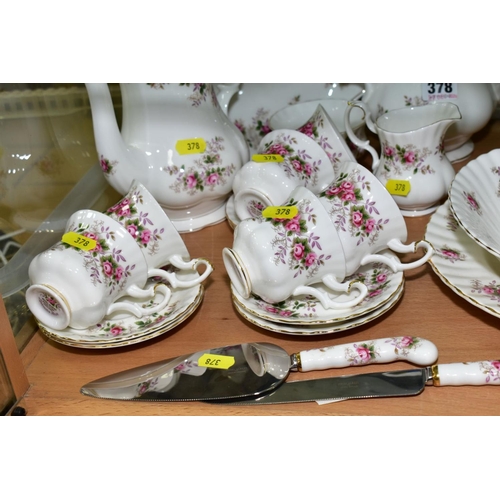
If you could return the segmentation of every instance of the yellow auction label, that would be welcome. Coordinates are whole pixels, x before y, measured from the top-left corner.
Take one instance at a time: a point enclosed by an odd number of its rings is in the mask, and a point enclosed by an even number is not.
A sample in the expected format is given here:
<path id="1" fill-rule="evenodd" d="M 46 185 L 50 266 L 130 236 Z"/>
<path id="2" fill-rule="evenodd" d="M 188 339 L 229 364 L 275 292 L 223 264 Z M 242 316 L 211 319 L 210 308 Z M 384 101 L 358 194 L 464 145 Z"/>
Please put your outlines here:
<path id="1" fill-rule="evenodd" d="M 93 239 L 86 237 L 74 232 L 67 232 L 62 237 L 62 241 L 74 247 L 84 250 L 92 250 L 97 246 L 97 241 Z"/>
<path id="2" fill-rule="evenodd" d="M 291 219 L 295 217 L 298 213 L 298 208 L 295 206 L 270 206 L 265 208 L 262 212 L 262 216 L 265 218 L 272 218 Z"/>
<path id="3" fill-rule="evenodd" d="M 284 157 L 280 155 L 270 154 L 256 154 L 252 156 L 252 161 L 259 163 L 274 162 L 278 162 L 276 163 L 282 162 L 284 161 Z"/>
<path id="4" fill-rule="evenodd" d="M 411 185 L 409 181 L 405 180 L 398 180 L 392 179 L 386 182 L 386 188 L 390 194 L 404 197 L 408 195 L 411 189 Z"/>
<path id="5" fill-rule="evenodd" d="M 177 140 L 175 148 L 178 154 L 182 155 L 193 154 L 204 153 L 206 149 L 206 143 L 204 139 L 200 138 L 194 138 L 190 139 Z"/>
<path id="6" fill-rule="evenodd" d="M 220 369 L 228 369 L 234 365 L 235 361 L 234 356 L 229 356 L 212 354 L 204 353 L 198 360 L 198 366 L 202 367 L 206 367 Z"/>

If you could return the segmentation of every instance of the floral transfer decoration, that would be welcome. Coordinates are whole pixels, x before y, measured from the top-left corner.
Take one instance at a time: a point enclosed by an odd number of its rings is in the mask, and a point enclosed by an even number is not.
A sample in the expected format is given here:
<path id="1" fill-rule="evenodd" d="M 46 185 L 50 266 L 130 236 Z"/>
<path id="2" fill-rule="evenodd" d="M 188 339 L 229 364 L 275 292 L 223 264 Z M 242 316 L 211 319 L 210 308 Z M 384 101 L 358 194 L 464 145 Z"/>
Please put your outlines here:
<path id="1" fill-rule="evenodd" d="M 330 145 L 328 137 L 325 136 L 319 133 L 318 129 L 324 129 L 324 114 L 318 109 L 308 122 L 298 129 L 299 132 L 303 133 L 318 143 L 325 152 L 334 166 L 342 161 L 342 152 L 338 153 L 334 151 L 332 146 Z"/>
<path id="2" fill-rule="evenodd" d="M 376 356 L 380 357 L 379 351 L 375 346 L 375 341 L 371 342 L 367 342 L 358 344 L 353 344 L 353 346 L 345 348 L 345 357 L 351 366 L 352 365 L 366 364 L 370 363 L 378 357 Z"/>
<path id="3" fill-rule="evenodd" d="M 447 212 L 445 216 L 446 224 L 446 229 L 447 229 L 453 232 L 457 231 L 458 228 L 459 230 L 459 224 L 455 217 L 454 216 L 449 206 Z"/>
<path id="4" fill-rule="evenodd" d="M 404 336 L 402 337 L 394 337 L 386 341 L 386 343 L 389 343 L 394 346 L 394 351 L 396 355 L 401 356 L 407 357 L 410 353 L 410 351 L 418 349 L 422 345 L 421 338 L 417 337 L 409 336 Z"/>
<path id="5" fill-rule="evenodd" d="M 153 256 L 158 253 L 165 228 L 156 226 L 155 221 L 150 219 L 149 212 L 143 210 L 144 199 L 139 189 L 133 190 L 128 195 L 115 205 L 107 210 L 105 214 L 117 221 L 124 226 L 127 231 L 135 240 L 140 247 L 147 249 L 149 255 Z"/>
<path id="6" fill-rule="evenodd" d="M 470 191 L 470 192 L 463 191 L 463 193 L 462 194 L 470 210 L 476 213 L 480 216 L 482 215 L 482 210 L 478 202 L 477 203 L 477 198 L 475 192 Z"/>
<path id="7" fill-rule="evenodd" d="M 293 278 L 305 273 L 307 278 L 313 277 L 332 255 L 323 255 L 320 239 L 312 230 L 316 225 L 316 216 L 309 201 L 303 201 L 297 202 L 291 198 L 284 206 L 296 206 L 298 210 L 297 215 L 291 219 L 273 218 L 264 218 L 271 223 L 275 231 L 275 236 L 271 243 L 275 250 L 274 259 L 275 265 L 287 265 L 289 269 L 295 271 Z"/>
<path id="8" fill-rule="evenodd" d="M 500 360 L 492 360 L 490 361 L 485 361 L 479 362 L 480 369 L 485 376 L 486 374 L 485 381 L 487 383 L 497 383 L 500 379 Z"/>
<path id="9" fill-rule="evenodd" d="M 500 177 L 500 166 L 494 166 L 496 167 L 491 167 L 491 170 L 493 174 L 499 177 Z M 500 196 L 500 180 L 499 180 L 497 185 L 496 194 L 499 198 Z"/>
<path id="10" fill-rule="evenodd" d="M 316 185 L 318 181 L 318 174 L 321 164 L 321 160 L 311 161 L 312 159 L 305 149 L 299 149 L 297 139 L 286 133 L 281 133 L 272 141 L 265 144 L 263 154 L 273 154 L 280 155 L 285 159 L 282 163 L 283 168 L 288 178 L 298 178 L 305 187 L 311 186 L 312 187 Z"/>
<path id="11" fill-rule="evenodd" d="M 111 249 L 108 242 L 116 239 L 115 233 L 102 221 L 96 220 L 89 224 L 71 224 L 67 232 L 75 232 L 85 237 L 96 241 L 96 246 L 91 250 L 83 250 L 61 241 L 51 248 L 55 250 L 60 249 L 70 248 L 82 254 L 84 268 L 88 271 L 92 284 L 104 283 L 109 289 L 110 294 L 117 290 L 122 290 L 126 287 L 127 278 L 131 276 L 131 271 L 135 268 L 135 264 L 131 265 L 126 265 L 126 259 L 121 250 L 116 248 Z"/>
<path id="12" fill-rule="evenodd" d="M 45 292 L 39 292 L 38 299 L 40 304 L 50 315 L 55 316 L 60 316 L 62 313 L 62 309 L 58 301 L 57 301 L 49 294 Z"/>
<path id="13" fill-rule="evenodd" d="M 185 192 L 191 195 L 207 190 L 214 191 L 216 187 L 225 185 L 235 172 L 236 168 L 234 164 L 223 166 L 223 161 L 220 153 L 225 150 L 223 137 L 216 137 L 206 141 L 206 150 L 194 161 L 194 165 L 190 167 L 183 165 L 179 167 L 174 165 L 162 169 L 174 178 L 174 182 L 169 186 L 175 193 Z"/>
<path id="14" fill-rule="evenodd" d="M 118 163 L 118 161 L 114 160 L 113 161 L 106 158 L 102 155 L 100 155 L 100 165 L 102 172 L 106 175 L 113 175 L 115 172 L 115 168 Z"/>
<path id="15" fill-rule="evenodd" d="M 427 174 L 434 174 L 436 173 L 425 160 L 432 154 L 442 154 L 442 147 L 440 147 L 433 153 L 429 148 L 425 147 L 421 149 L 411 144 L 391 146 L 386 142 L 382 142 L 382 156 L 384 160 L 383 167 L 384 173 L 386 178 L 390 176 L 399 175 L 403 175 L 405 171 L 414 174 L 420 173 L 424 175 Z"/>
<path id="16" fill-rule="evenodd" d="M 467 257 L 464 253 L 458 250 L 451 248 L 446 245 L 442 246 L 444 247 L 439 248 L 435 248 L 436 254 L 447 260 L 452 263 L 460 261 L 465 261 Z"/>
<path id="17" fill-rule="evenodd" d="M 476 294 L 480 294 L 489 297 L 491 301 L 496 302 L 500 304 L 500 284 L 498 284 L 496 280 L 491 280 L 488 284 L 484 284 L 481 280 L 475 279 L 471 281 L 471 293 Z"/>
<path id="18" fill-rule="evenodd" d="M 198 107 L 203 103 L 207 101 L 207 96 L 209 96 L 213 105 L 218 105 L 218 103 L 216 95 L 212 85 L 205 83 L 179 83 L 178 86 L 189 88 L 193 91 L 189 94 L 188 98 L 192 103 L 193 106 Z M 166 85 L 172 85 L 168 83 L 148 83 L 147 85 L 151 88 L 157 90 L 164 90 Z"/>
<path id="19" fill-rule="evenodd" d="M 307 295 L 302 298 L 293 297 L 277 303 L 270 303 L 265 301 L 256 295 L 252 295 L 252 301 L 255 306 L 270 316 L 276 319 L 290 318 L 295 319 L 320 319 L 319 314 L 325 310 L 317 298 Z M 362 273 L 360 272 L 346 278 L 344 281 L 349 282 L 355 280 L 364 283 L 368 289 L 368 294 L 362 302 L 351 308 L 353 312 L 377 300 L 391 284 L 392 271 L 384 265 L 379 263 L 374 263 L 369 271 Z"/>
<path id="20" fill-rule="evenodd" d="M 357 245 L 362 244 L 367 238 L 370 246 L 375 243 L 384 227 L 391 220 L 378 217 L 380 213 L 377 208 L 375 200 L 364 200 L 362 190 L 370 190 L 370 182 L 366 180 L 364 175 L 360 174 L 359 170 L 356 169 L 349 173 L 343 172 L 337 178 L 328 188 L 319 194 L 319 197 L 326 198 L 330 203 L 329 214 L 337 229 L 348 233 L 353 237 L 358 239 Z"/>

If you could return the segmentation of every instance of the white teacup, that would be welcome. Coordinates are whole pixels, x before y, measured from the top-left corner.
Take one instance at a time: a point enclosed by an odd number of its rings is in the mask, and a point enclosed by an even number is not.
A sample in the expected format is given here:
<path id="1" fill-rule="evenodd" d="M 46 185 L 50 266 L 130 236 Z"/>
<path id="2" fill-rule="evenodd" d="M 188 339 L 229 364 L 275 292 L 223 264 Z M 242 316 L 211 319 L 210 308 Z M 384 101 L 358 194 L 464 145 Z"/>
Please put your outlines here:
<path id="1" fill-rule="evenodd" d="M 167 276 L 163 270 L 157 275 L 166 278 L 174 286 L 186 288 L 202 283 L 213 270 L 211 264 L 204 258 L 191 259 L 189 252 L 179 233 L 162 208 L 146 187 L 134 180 L 128 193 L 118 202 L 107 210 L 105 214 L 116 221 L 124 227 L 134 239 L 144 255 L 150 269 L 158 269 L 171 264 L 180 269 L 189 269 L 196 270 L 201 265 L 205 266 L 204 272 L 197 278 L 192 280 L 179 282 L 171 273 Z"/>
<path id="2" fill-rule="evenodd" d="M 239 219 L 242 220 L 252 217 L 258 217 L 266 207 L 279 205 L 286 200 L 294 188 L 302 184 L 299 178 L 289 174 L 280 163 L 273 162 L 261 163 L 253 161 L 249 161 L 235 174 L 233 185 L 235 211 Z"/>
<path id="3" fill-rule="evenodd" d="M 397 204 L 387 190 L 369 170 L 355 162 L 347 162 L 340 165 L 337 179 L 328 188 L 318 195 L 320 201 L 329 214 L 341 241 L 345 256 L 346 268 L 346 275 L 351 275 L 361 266 L 371 262 L 385 263 L 395 272 L 419 267 L 428 261 L 433 254 L 432 244 L 424 240 L 406 245 L 407 233 L 406 224 Z M 395 257 L 391 258 L 377 253 L 387 248 L 399 253 L 412 253 L 423 247 L 426 251 L 424 256 L 412 263 L 402 263 Z"/>
<path id="4" fill-rule="evenodd" d="M 299 186 L 293 190 L 284 206 L 296 207 L 297 213 L 292 219 L 266 218 L 261 217 L 243 220 L 235 229 L 233 247 L 223 249 L 223 260 L 230 279 L 237 292 L 246 299 L 253 293 L 270 303 L 278 303 L 292 296 L 310 294 L 317 298 L 325 308 L 340 309 L 349 308 L 361 302 L 367 294 L 367 287 L 359 282 L 341 283 L 345 276 L 345 258 L 340 239 L 329 216 L 319 200 L 309 189 Z M 352 289 L 359 289 L 359 295 L 348 302 L 338 302 L 328 294 L 311 285 L 316 283 L 323 283 L 334 292 L 340 291 L 350 293 Z"/>
<path id="5" fill-rule="evenodd" d="M 285 201 L 293 189 L 298 186 L 305 186 L 314 193 L 318 193 L 330 183 L 335 177 L 334 168 L 327 154 L 313 139 L 298 131 L 285 129 L 271 132 L 264 137 L 258 147 L 258 155 L 278 155 L 283 157 L 283 162 L 265 162 L 261 163 L 254 161 L 247 162 L 235 176 L 233 183 L 234 203 L 236 213 L 239 219 L 243 220 L 250 217 L 258 216 L 263 209 L 269 206 L 278 205 Z"/>
<path id="6" fill-rule="evenodd" d="M 88 250 L 83 246 L 79 247 L 62 241 L 38 255 L 30 262 L 29 275 L 31 284 L 26 293 L 26 299 L 28 306 L 36 318 L 43 324 L 50 328 L 62 330 L 68 327 L 83 329 L 99 323 L 106 316 L 119 311 L 127 312 L 139 317 L 156 312 L 164 308 L 170 299 L 171 291 L 164 283 L 145 289 L 147 280 L 150 275 L 147 263 L 142 253 L 132 237 L 120 224 L 100 212 L 89 210 L 82 210 L 70 216 L 66 228 L 66 234 L 75 232 L 79 240 L 89 245 L 95 241 L 95 247 Z M 163 295 L 163 299 L 155 306 L 148 305 L 148 300 L 154 297 L 158 291 Z M 135 301 L 117 300 L 128 296 L 145 300 L 142 304 Z"/>
<path id="7" fill-rule="evenodd" d="M 348 139 L 344 121 L 344 114 L 349 102 L 344 99 L 318 99 L 291 104 L 275 112 L 269 120 L 269 125 L 272 130 L 285 129 L 294 129 L 306 134 L 318 143 L 327 153 L 334 163 L 338 161 L 355 161 L 355 156 L 359 156 L 359 151 L 353 143 L 347 144 Z M 352 127 L 358 137 L 366 137 L 364 114 L 358 109 L 352 116 Z"/>

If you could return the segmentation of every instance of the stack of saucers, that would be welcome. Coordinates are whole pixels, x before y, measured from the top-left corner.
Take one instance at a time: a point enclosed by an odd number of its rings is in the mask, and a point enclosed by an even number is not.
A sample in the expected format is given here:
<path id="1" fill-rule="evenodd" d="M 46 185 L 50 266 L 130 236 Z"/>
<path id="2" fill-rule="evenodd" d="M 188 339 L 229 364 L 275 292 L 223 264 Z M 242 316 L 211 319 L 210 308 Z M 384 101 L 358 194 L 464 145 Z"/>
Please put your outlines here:
<path id="1" fill-rule="evenodd" d="M 426 239 L 433 245 L 435 252 L 430 261 L 432 268 L 445 284 L 467 301 L 495 316 L 500 316 L 500 223 L 498 217 L 500 210 L 500 149 L 495 149 L 471 161 L 458 172 L 450 188 L 448 200 L 431 218 L 426 231 Z"/>
<path id="2" fill-rule="evenodd" d="M 365 324 L 381 316 L 393 308 L 403 296 L 404 290 L 404 275 L 403 271 L 395 272 L 383 264 L 371 264 L 361 267 L 355 275 L 348 277 L 346 281 L 358 280 L 367 285 L 368 293 L 364 299 L 357 305 L 343 309 L 326 309 L 316 297 L 309 295 L 292 297 L 278 303 L 269 303 L 253 293 L 249 298 L 244 298 L 235 287 L 231 286 L 233 304 L 237 312 L 248 321 L 264 329 L 278 333 L 294 335 L 317 335 L 333 333 L 351 329 Z M 335 297 L 339 302 L 352 300 L 352 295 L 357 297 L 360 293 L 354 292 L 349 295 L 342 293 L 335 293 L 328 290 L 322 284 L 314 285 L 323 291 L 328 292 L 331 297 Z M 384 253 L 388 256 L 394 255 L 388 250 Z"/>

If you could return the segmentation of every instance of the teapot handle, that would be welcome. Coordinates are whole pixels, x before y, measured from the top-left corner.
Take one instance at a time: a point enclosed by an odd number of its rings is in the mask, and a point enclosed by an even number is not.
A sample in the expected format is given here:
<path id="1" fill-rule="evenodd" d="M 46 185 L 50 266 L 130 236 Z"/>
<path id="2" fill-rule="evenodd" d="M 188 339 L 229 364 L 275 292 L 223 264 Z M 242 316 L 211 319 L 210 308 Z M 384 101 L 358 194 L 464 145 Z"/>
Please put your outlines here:
<path id="1" fill-rule="evenodd" d="M 366 104 L 360 101 L 348 101 L 344 116 L 344 123 L 347 135 L 351 142 L 360 148 L 368 151 L 373 158 L 372 169 L 374 174 L 380 164 L 380 158 L 376 150 L 370 145 L 369 140 L 363 141 L 358 138 L 351 127 L 350 120 L 350 115 L 353 108 L 360 108 L 363 112 L 364 118 L 367 126 L 373 133 L 377 134 L 376 127 L 370 116 L 370 114 L 366 109 Z"/>
<path id="2" fill-rule="evenodd" d="M 240 87 L 240 83 L 219 83 L 215 85 L 217 99 L 222 109 L 226 115 L 228 115 L 229 105 L 232 98 L 238 91 Z"/>

